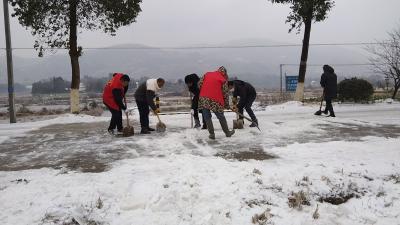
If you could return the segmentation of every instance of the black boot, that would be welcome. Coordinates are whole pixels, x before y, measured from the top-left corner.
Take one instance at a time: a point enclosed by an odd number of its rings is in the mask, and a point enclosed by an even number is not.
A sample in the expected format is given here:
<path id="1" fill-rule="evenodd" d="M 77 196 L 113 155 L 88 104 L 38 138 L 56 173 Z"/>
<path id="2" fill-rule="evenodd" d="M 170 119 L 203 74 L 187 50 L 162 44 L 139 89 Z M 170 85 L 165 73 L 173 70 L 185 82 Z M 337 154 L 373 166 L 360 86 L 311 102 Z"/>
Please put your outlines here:
<path id="1" fill-rule="evenodd" d="M 333 109 L 332 104 L 328 110 L 329 112 L 329 116 L 327 117 L 336 117 Z"/>
<path id="2" fill-rule="evenodd" d="M 254 119 L 250 125 L 250 127 L 258 127 L 258 121 L 256 118 L 255 121 Z"/>
<path id="3" fill-rule="evenodd" d="M 206 128 L 207 130 L 207 126 L 206 122 L 203 122 L 203 125 L 201 129 L 205 130 Z"/>
<path id="4" fill-rule="evenodd" d="M 197 118 L 195 118 L 195 123 L 194 128 L 200 128 L 201 127 L 200 120 Z"/>
<path id="5" fill-rule="evenodd" d="M 140 133 L 143 134 L 150 134 L 150 130 L 149 132 L 148 128 L 142 128 Z"/>
<path id="6" fill-rule="evenodd" d="M 336 117 L 334 113 L 329 113 L 331 114 L 326 117 Z"/>
<path id="7" fill-rule="evenodd" d="M 228 125 L 226 119 L 227 118 L 223 118 L 219 120 L 221 121 L 220 122 L 222 129 L 224 132 L 226 136 L 227 137 L 231 137 L 235 132 L 234 130 L 230 131 L 228 127 Z"/>
<path id="8" fill-rule="evenodd" d="M 206 121 L 206 124 L 208 125 L 206 125 L 209 132 L 209 138 L 213 140 L 215 139 L 214 127 L 213 126 L 212 120 L 208 120 L 210 121 Z"/>

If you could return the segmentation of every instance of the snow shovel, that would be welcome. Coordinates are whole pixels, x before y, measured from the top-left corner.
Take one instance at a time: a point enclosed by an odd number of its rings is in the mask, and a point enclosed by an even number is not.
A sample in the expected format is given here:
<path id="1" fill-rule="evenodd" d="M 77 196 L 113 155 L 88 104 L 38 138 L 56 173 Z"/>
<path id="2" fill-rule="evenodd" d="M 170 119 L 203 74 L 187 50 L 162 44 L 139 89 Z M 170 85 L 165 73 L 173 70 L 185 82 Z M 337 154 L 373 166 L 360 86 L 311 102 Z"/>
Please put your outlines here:
<path id="1" fill-rule="evenodd" d="M 125 113 L 127 118 L 127 126 L 123 128 L 123 136 L 126 137 L 134 136 L 134 129 L 131 125 L 130 127 L 129 120 L 129 118 L 128 113 Z"/>
<path id="2" fill-rule="evenodd" d="M 320 108 L 317 112 L 316 112 L 313 114 L 319 116 L 322 115 L 322 106 L 324 99 L 324 94 L 323 94 L 321 99 Z"/>
<path id="3" fill-rule="evenodd" d="M 165 132 L 166 130 L 166 125 L 161 121 L 159 116 L 158 113 L 154 112 L 157 117 L 159 122 L 156 124 L 156 131 L 160 133 Z"/>
<path id="4" fill-rule="evenodd" d="M 232 108 L 231 110 L 233 111 L 238 115 L 244 118 L 250 122 L 252 122 L 253 124 L 254 121 L 247 117 L 237 111 L 234 111 Z M 255 123 L 257 124 L 257 126 L 256 126 L 259 131 L 261 131 L 258 125 L 258 124 L 259 123 Z"/>
<path id="5" fill-rule="evenodd" d="M 236 114 L 237 116 L 236 120 L 233 120 L 233 129 L 243 129 L 244 127 L 244 125 L 243 127 L 244 123 L 243 119 L 240 119 L 238 114 Z"/>

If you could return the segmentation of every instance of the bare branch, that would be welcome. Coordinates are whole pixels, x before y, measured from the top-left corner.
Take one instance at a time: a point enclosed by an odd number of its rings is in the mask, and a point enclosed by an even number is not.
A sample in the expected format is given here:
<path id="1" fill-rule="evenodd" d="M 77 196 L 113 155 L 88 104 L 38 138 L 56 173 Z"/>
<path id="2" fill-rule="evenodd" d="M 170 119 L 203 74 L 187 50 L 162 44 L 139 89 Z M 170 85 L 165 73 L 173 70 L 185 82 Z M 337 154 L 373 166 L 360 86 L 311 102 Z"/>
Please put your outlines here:
<path id="1" fill-rule="evenodd" d="M 394 92 L 393 97 L 396 96 L 396 92 L 399 90 L 400 86 L 400 27 L 388 33 L 389 40 L 382 42 L 378 42 L 378 46 L 368 46 L 366 50 L 372 54 L 372 57 L 369 58 L 369 60 L 374 67 L 376 72 L 385 76 L 393 81 L 395 93 Z"/>

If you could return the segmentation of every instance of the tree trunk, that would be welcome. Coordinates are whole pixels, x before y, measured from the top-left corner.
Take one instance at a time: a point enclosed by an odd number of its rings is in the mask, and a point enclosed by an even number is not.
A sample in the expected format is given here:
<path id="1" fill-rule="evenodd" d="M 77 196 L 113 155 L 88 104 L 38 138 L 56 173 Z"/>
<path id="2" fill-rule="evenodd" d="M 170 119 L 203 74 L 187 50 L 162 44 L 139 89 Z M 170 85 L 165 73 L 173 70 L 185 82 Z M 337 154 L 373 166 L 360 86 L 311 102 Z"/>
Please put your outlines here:
<path id="1" fill-rule="evenodd" d="M 400 82 L 396 82 L 395 84 L 394 91 L 392 97 L 393 101 L 395 99 L 397 94 L 400 87 Z"/>
<path id="2" fill-rule="evenodd" d="M 312 20 L 312 8 L 311 6 L 309 17 L 308 15 L 305 21 L 304 20 L 305 27 L 303 43 L 302 50 L 300 65 L 299 70 L 298 84 L 297 86 L 295 95 L 294 100 L 297 101 L 303 101 L 304 99 L 304 85 L 306 72 L 307 68 L 307 64 L 309 48 L 310 36 L 311 32 Z"/>
<path id="3" fill-rule="evenodd" d="M 69 47 L 69 53 L 71 62 L 72 74 L 70 101 L 71 113 L 78 114 L 80 110 L 79 103 L 79 95 L 80 77 L 80 73 L 79 60 L 80 52 L 78 51 L 77 40 L 77 0 L 69 0 L 69 8 L 70 24 Z"/>

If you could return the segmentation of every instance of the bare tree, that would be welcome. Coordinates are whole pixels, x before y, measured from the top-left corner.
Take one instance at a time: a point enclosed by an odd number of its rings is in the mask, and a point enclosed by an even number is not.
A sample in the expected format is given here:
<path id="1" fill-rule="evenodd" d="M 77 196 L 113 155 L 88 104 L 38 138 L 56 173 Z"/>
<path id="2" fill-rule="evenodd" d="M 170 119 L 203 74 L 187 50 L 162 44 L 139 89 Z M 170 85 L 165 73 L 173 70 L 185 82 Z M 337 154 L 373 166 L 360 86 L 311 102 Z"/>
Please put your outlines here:
<path id="1" fill-rule="evenodd" d="M 374 55 L 370 59 L 371 64 L 372 64 L 377 72 L 384 75 L 387 78 L 391 79 L 394 85 L 394 89 L 392 97 L 394 100 L 400 87 L 400 27 L 388 33 L 389 39 L 387 40 L 378 42 L 378 44 L 374 46 L 368 46 L 367 51 Z"/>

